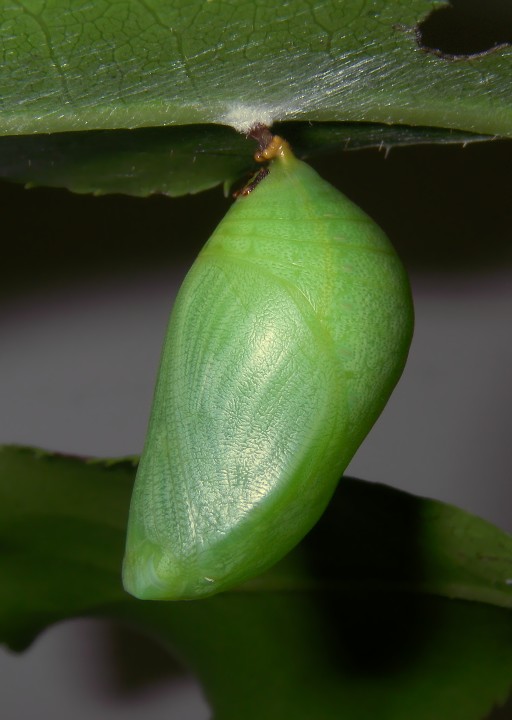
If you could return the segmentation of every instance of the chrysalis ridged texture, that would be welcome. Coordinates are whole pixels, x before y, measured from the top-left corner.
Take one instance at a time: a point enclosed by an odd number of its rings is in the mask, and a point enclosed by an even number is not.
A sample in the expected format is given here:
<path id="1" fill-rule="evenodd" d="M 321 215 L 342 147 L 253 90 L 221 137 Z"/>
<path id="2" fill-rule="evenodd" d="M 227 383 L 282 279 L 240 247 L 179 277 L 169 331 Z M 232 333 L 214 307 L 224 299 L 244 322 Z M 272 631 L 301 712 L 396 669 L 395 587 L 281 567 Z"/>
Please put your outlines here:
<path id="1" fill-rule="evenodd" d="M 349 461 L 380 414 L 402 372 L 412 336 L 413 314 L 408 278 L 387 237 L 369 217 L 306 164 L 287 151 L 271 163 L 270 172 L 250 194 L 237 200 L 205 245 L 183 283 L 173 309 L 165 341 L 144 451 L 138 469 L 130 512 L 123 580 L 126 590 L 140 599 L 173 600 L 197 598 L 225 590 L 261 573 L 288 552 L 319 519 Z"/>

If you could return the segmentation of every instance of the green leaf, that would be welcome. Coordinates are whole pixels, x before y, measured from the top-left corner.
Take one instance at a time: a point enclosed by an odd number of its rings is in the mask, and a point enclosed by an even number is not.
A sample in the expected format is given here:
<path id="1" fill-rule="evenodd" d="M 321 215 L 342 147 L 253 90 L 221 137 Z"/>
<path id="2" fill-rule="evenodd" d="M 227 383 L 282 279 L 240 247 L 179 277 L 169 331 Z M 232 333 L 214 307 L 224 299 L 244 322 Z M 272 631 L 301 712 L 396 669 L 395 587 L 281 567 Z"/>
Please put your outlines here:
<path id="1" fill-rule="evenodd" d="M 294 0 L 278 5 L 270 0 L 253 3 L 222 0 L 176 0 L 166 3 L 153 0 L 126 3 L 103 0 L 75 3 L 65 0 L 0 1 L 0 38 L 3 52 L 0 68 L 0 133 L 10 134 L 204 123 L 224 124 L 242 128 L 256 122 L 300 120 L 370 122 L 436 126 L 489 134 L 512 136 L 512 48 L 507 46 L 467 57 L 450 58 L 423 49 L 418 41 L 417 26 L 431 11 L 441 6 L 438 0 L 345 0 Z"/>
<path id="2" fill-rule="evenodd" d="M 30 186 L 64 187 L 78 193 L 119 193 L 138 196 L 160 193 L 175 196 L 199 192 L 223 183 L 229 187 L 238 179 L 256 169 L 253 154 L 257 146 L 232 129 L 213 125 L 197 125 L 160 128 L 141 128 L 137 130 L 98 131 L 0 137 L 0 177 L 25 183 Z M 275 129 L 292 143 L 295 152 L 302 157 L 321 152 L 372 147 L 387 148 L 401 145 L 435 143 L 468 143 L 489 140 L 488 136 L 431 128 L 413 128 L 405 126 L 383 126 L 368 124 L 320 124 L 288 123 Z"/>
<path id="3" fill-rule="evenodd" d="M 377 717 L 383 720 L 478 720 L 497 702 L 504 701 L 512 681 L 512 537 L 482 520 L 458 509 L 381 486 L 344 478 L 324 518 L 297 549 L 265 575 L 234 591 L 201 601 L 174 603 L 140 602 L 128 597 L 119 585 L 128 504 L 135 470 L 135 461 L 89 461 L 8 446 L 0 451 L 0 639 L 21 650 L 42 628 L 61 619 L 82 615 L 116 617 L 157 636 L 195 669 L 214 707 L 216 720 L 293 717 L 297 720 L 364 720 Z"/>
<path id="4" fill-rule="evenodd" d="M 120 569 L 130 494 L 135 471 L 133 461 L 96 465 L 79 459 L 24 449 L 2 448 L 0 452 L 0 639 L 15 649 L 23 648 L 45 627 L 64 618 L 91 613 L 106 604 L 122 600 L 126 596 L 121 584 Z"/>
<path id="5" fill-rule="evenodd" d="M 214 710 L 215 720 L 278 720 L 289 717 L 299 720 L 375 720 L 481 720 L 495 704 L 504 703 L 512 683 L 512 613 L 492 606 L 435 598 L 357 593 L 349 596 L 337 592 L 325 598 L 305 593 L 282 592 L 254 594 L 229 593 L 201 601 L 178 603 L 171 609 L 159 602 L 122 608 L 120 616 L 165 641 L 190 663 L 197 673 Z"/>

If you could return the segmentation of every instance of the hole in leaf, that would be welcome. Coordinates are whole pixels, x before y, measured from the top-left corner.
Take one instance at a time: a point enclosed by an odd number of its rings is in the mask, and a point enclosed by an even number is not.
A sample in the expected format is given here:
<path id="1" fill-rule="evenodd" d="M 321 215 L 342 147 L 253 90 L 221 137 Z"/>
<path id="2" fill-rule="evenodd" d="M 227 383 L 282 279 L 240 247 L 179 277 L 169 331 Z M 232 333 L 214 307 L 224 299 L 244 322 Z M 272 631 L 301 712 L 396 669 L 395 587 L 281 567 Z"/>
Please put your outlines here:
<path id="1" fill-rule="evenodd" d="M 450 5 L 434 10 L 418 28 L 418 39 L 422 49 L 451 58 L 472 56 L 485 54 L 504 46 L 512 44 L 512 2 L 505 0 L 452 0 Z"/>

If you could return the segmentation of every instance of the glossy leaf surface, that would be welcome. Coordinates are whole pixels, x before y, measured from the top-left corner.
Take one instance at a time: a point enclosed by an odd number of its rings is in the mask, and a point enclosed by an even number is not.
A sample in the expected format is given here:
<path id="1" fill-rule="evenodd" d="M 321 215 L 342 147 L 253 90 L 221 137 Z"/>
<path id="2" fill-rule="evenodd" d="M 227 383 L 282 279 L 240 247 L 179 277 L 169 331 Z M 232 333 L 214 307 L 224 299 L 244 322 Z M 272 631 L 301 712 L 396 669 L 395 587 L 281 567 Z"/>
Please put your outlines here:
<path id="1" fill-rule="evenodd" d="M 98 0 L 93 3 L 60 0 L 11 2 L 3 0 L 0 4 L 0 36 L 3 52 L 0 68 L 0 133 L 9 134 L 203 123 L 242 125 L 289 120 L 356 121 L 449 127 L 490 134 L 512 135 L 512 49 L 507 46 L 469 57 L 451 58 L 423 50 L 417 36 L 418 25 L 441 4 L 434 0 L 344 0 L 292 0 L 278 7 L 270 0 L 258 3 L 192 0 L 117 2 Z"/>

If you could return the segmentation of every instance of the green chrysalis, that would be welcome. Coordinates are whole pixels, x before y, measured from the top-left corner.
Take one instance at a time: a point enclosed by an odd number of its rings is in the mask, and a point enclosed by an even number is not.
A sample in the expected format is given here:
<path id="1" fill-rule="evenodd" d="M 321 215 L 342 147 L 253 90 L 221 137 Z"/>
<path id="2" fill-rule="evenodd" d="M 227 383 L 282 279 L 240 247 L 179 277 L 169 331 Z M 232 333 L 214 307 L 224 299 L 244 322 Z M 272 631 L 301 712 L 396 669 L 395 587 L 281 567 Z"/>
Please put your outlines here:
<path id="1" fill-rule="evenodd" d="M 285 142 L 276 137 L 264 157 L 273 158 L 267 175 L 248 195 L 236 201 L 204 247 L 182 285 L 171 315 L 160 367 L 145 447 L 139 466 L 131 506 L 123 577 L 126 590 L 140 599 L 173 600 L 196 598 L 225 590 L 262 572 L 288 552 L 309 530 L 322 514 L 342 473 L 381 412 L 403 370 L 412 334 L 413 314 L 408 278 L 387 237 L 369 217 L 303 162 L 295 158 Z"/>

